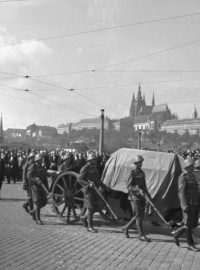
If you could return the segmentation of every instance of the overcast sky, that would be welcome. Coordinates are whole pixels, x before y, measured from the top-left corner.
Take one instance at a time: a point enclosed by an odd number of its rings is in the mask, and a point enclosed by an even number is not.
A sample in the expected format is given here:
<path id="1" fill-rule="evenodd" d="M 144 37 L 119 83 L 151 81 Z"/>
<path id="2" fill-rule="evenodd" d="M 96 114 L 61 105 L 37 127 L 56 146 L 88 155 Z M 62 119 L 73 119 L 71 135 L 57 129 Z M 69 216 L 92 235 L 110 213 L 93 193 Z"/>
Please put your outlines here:
<path id="1" fill-rule="evenodd" d="M 101 108 L 105 109 L 105 114 L 111 118 L 118 118 L 128 116 L 132 95 L 137 93 L 139 82 L 145 96 L 147 104 L 151 104 L 152 96 L 154 91 L 156 104 L 167 103 L 172 112 L 177 114 L 179 118 L 190 118 L 195 105 L 200 117 L 200 0 L 55 0 L 0 0 L 0 111 L 3 117 L 4 128 L 25 128 L 30 124 L 57 126 L 62 123 L 74 122 L 84 118 L 99 117 Z"/>

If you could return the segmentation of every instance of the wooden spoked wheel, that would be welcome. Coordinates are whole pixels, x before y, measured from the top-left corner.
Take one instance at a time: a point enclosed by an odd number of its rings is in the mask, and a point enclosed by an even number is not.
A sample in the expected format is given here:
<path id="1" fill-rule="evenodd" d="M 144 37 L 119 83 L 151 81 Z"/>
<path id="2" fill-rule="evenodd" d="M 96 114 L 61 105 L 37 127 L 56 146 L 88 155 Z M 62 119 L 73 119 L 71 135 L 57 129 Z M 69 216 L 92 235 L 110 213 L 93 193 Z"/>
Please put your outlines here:
<path id="1" fill-rule="evenodd" d="M 77 180 L 78 176 L 78 174 L 74 172 L 70 171 L 64 171 L 66 172 L 61 172 L 56 178 L 54 182 L 52 187 L 53 207 L 54 211 L 59 218 L 63 221 L 67 223 L 74 222 L 78 221 L 81 214 L 83 210 L 84 202 L 82 190 Z"/>

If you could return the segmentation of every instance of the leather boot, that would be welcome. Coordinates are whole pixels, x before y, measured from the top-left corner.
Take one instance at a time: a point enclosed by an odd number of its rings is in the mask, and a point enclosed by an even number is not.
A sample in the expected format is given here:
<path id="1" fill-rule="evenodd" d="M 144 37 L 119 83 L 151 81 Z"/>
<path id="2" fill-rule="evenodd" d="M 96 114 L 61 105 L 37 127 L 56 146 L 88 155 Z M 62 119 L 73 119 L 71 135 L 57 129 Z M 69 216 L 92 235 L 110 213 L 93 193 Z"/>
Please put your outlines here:
<path id="1" fill-rule="evenodd" d="M 194 247 L 194 243 L 192 235 L 192 229 L 187 227 L 185 230 L 186 237 L 187 241 L 189 247 Z"/>
<path id="2" fill-rule="evenodd" d="M 175 244 L 178 246 L 180 246 L 179 241 L 179 239 L 178 239 L 180 236 L 181 235 L 185 232 L 185 228 L 183 225 L 182 227 L 176 230 L 171 232 L 172 237 L 173 236 Z"/>
<path id="3" fill-rule="evenodd" d="M 145 235 L 141 235 L 140 237 L 139 235 L 139 239 L 140 241 L 151 242 L 151 239 L 149 238 Z"/>
<path id="4" fill-rule="evenodd" d="M 87 231 L 94 233 L 95 233 L 98 231 L 94 229 L 93 226 L 93 213 L 90 211 L 89 210 L 87 215 L 88 219 L 88 226 Z"/>
<path id="5" fill-rule="evenodd" d="M 82 223 L 82 224 L 86 229 L 88 226 L 87 217 L 83 216 L 81 216 L 80 219 Z"/>
<path id="6" fill-rule="evenodd" d="M 29 213 L 29 209 L 28 208 L 29 204 L 28 200 L 27 202 L 22 205 L 22 206 L 27 213 Z"/>
<path id="7" fill-rule="evenodd" d="M 195 252 L 199 251 L 199 249 L 193 245 L 188 245 L 188 250 L 194 251 Z"/>
<path id="8" fill-rule="evenodd" d="M 87 230 L 88 232 L 97 233 L 97 230 L 92 227 L 88 227 Z"/>
<path id="9" fill-rule="evenodd" d="M 139 237 L 138 237 L 140 241 L 152 242 L 151 241 L 151 239 L 147 237 L 144 233 L 142 224 L 142 220 L 140 219 L 136 219 L 136 224 L 138 231 Z"/>
<path id="10" fill-rule="evenodd" d="M 126 238 L 129 238 L 129 233 L 127 228 L 125 227 L 127 226 L 123 226 L 122 229 L 123 234 L 124 233 Z"/>

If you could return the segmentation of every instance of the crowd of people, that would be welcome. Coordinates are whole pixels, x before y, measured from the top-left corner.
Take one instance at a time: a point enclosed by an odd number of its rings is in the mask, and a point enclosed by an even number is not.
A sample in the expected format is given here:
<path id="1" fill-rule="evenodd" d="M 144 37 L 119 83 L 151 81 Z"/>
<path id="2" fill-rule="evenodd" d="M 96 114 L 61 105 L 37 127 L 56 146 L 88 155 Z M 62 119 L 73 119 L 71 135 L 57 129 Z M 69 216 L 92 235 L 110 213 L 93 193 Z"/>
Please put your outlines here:
<path id="1" fill-rule="evenodd" d="M 77 172 L 81 171 L 80 170 L 86 163 L 88 152 L 79 152 L 72 150 L 54 150 L 52 151 L 36 149 L 27 149 L 23 150 L 19 149 L 13 149 L 1 148 L 0 151 L 0 191 L 1 191 L 2 184 L 4 180 L 7 184 L 19 182 L 22 182 L 23 178 L 23 170 L 25 166 L 27 159 L 32 152 L 35 155 L 40 154 L 42 157 L 42 166 L 47 170 L 52 170 L 59 171 L 68 169 L 72 169 Z M 104 154 L 101 157 L 97 152 L 97 164 L 100 174 L 102 173 L 104 165 L 109 156 Z"/>

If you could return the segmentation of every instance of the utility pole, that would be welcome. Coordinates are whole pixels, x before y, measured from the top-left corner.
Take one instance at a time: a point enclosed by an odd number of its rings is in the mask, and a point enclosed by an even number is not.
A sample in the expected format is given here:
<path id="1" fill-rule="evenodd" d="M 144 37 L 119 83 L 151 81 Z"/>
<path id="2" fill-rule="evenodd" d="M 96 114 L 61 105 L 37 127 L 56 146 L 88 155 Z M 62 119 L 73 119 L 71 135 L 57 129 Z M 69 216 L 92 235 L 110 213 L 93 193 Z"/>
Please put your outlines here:
<path id="1" fill-rule="evenodd" d="M 142 134 L 141 129 L 138 129 L 138 149 L 141 149 L 141 136 Z"/>
<path id="2" fill-rule="evenodd" d="M 101 121 L 100 132 L 99 147 L 99 151 L 100 157 L 103 153 L 104 149 L 104 109 L 101 109 Z"/>

